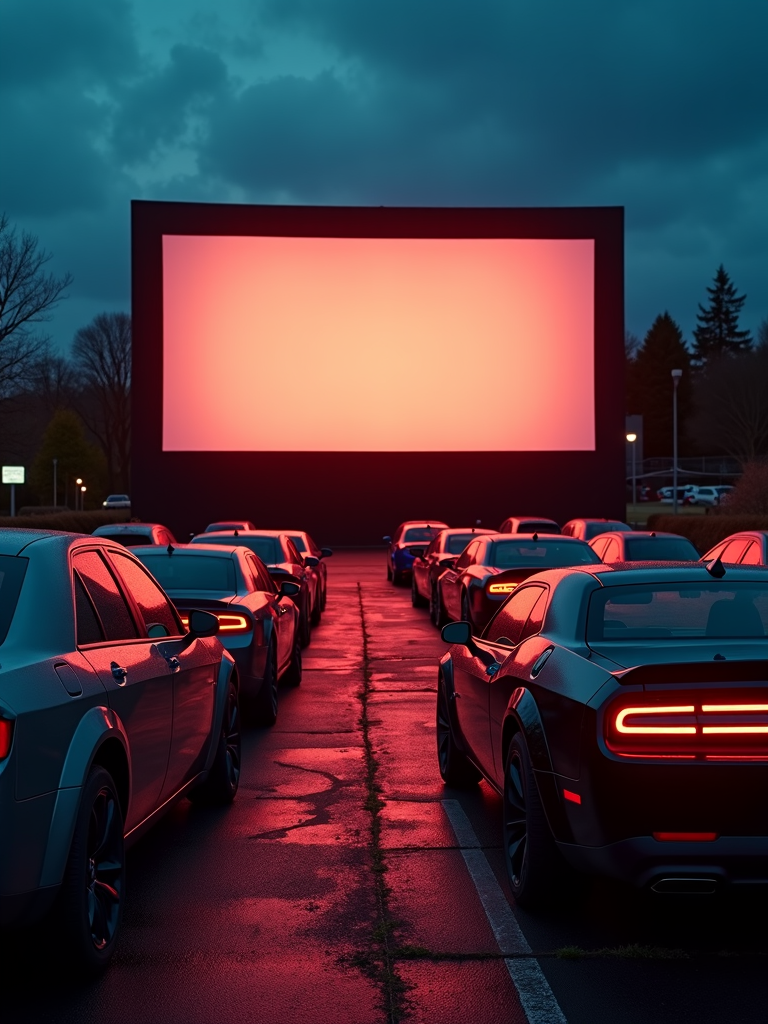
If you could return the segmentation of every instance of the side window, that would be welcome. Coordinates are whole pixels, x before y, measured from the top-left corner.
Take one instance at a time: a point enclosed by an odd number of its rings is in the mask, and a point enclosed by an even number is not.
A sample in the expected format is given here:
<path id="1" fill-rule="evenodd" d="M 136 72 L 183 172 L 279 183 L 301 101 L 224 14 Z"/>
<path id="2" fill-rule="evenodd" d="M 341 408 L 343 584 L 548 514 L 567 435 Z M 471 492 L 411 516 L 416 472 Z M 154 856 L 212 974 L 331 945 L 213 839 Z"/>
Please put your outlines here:
<path id="1" fill-rule="evenodd" d="M 510 597 L 490 623 L 484 638 L 493 642 L 497 642 L 503 638 L 509 640 L 512 646 L 516 645 L 522 637 L 523 629 L 534 606 L 545 591 L 541 587 L 531 586 L 520 589 Z"/>
<path id="2" fill-rule="evenodd" d="M 456 570 L 460 570 L 471 564 L 474 560 L 474 556 L 479 546 L 479 541 L 475 541 L 470 544 L 458 558 L 455 566 Z"/>
<path id="3" fill-rule="evenodd" d="M 292 541 L 287 536 L 281 539 L 283 545 L 283 549 L 287 557 L 287 560 L 300 565 L 302 564 L 302 556 L 298 551 Z"/>
<path id="4" fill-rule="evenodd" d="M 598 557 L 602 558 L 606 547 L 608 542 L 606 540 L 598 539 L 593 545 L 593 549 Z"/>
<path id="5" fill-rule="evenodd" d="M 757 541 L 752 541 L 747 548 L 741 559 L 741 564 L 756 565 L 760 565 L 762 560 L 760 546 Z"/>
<path id="6" fill-rule="evenodd" d="M 710 555 L 710 560 L 713 560 L 717 558 L 722 556 L 725 547 L 726 546 L 722 544 L 715 547 Z"/>
<path id="7" fill-rule="evenodd" d="M 74 559 L 74 565 L 81 579 L 88 596 L 99 617 L 105 638 L 109 640 L 119 640 L 134 639 L 138 637 L 138 632 L 128 606 L 109 568 L 98 552 L 94 551 L 76 552 Z"/>
<path id="8" fill-rule="evenodd" d="M 521 641 L 540 632 L 543 624 L 545 609 L 546 611 L 548 591 L 543 588 L 531 611 L 521 633 L 520 640 Z"/>
<path id="9" fill-rule="evenodd" d="M 738 539 L 730 542 L 726 545 L 720 557 L 723 562 L 734 563 L 738 562 L 747 543 L 744 539 Z"/>
<path id="10" fill-rule="evenodd" d="M 614 539 L 610 539 L 607 543 L 602 557 L 604 561 L 608 563 L 618 561 L 620 558 L 620 554 L 619 543 Z"/>
<path id="11" fill-rule="evenodd" d="M 101 624 L 81 579 L 77 571 L 74 576 L 76 623 L 76 642 L 78 646 L 88 644 L 101 642 L 105 639 Z"/>
<path id="12" fill-rule="evenodd" d="M 263 564 L 258 561 L 252 554 L 248 556 L 248 562 L 254 577 L 256 589 L 268 592 L 274 592 L 275 588 L 273 584 L 272 580 Z"/>
<path id="13" fill-rule="evenodd" d="M 112 557 L 125 584 L 139 607 L 146 626 L 155 623 L 162 624 L 168 631 L 168 636 L 179 636 L 184 632 L 170 602 L 162 590 L 146 569 L 128 556 L 113 553 Z"/>

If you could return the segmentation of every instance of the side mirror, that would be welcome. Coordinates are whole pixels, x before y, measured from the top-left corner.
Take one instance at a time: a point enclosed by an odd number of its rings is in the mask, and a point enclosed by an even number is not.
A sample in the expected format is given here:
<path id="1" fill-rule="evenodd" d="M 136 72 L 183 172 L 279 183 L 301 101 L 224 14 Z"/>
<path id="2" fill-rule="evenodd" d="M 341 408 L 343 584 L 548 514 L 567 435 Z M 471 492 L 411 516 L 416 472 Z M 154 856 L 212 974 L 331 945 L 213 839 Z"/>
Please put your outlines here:
<path id="1" fill-rule="evenodd" d="M 329 547 L 322 547 L 321 550 L 321 555 L 324 559 L 333 555 L 333 550 Z"/>
<path id="2" fill-rule="evenodd" d="M 307 567 L 312 568 L 318 565 L 320 561 L 316 556 L 310 555 L 306 555 L 303 559 L 303 564 Z"/>
<path id="3" fill-rule="evenodd" d="M 287 597 L 293 597 L 300 593 L 301 588 L 300 585 L 289 580 L 286 579 L 281 582 L 278 594 L 278 598 Z"/>
<path id="4" fill-rule="evenodd" d="M 192 609 L 188 614 L 188 633 L 184 640 L 184 646 L 189 646 L 195 639 L 215 636 L 219 631 L 219 622 L 217 617 L 213 614 L 200 609 Z"/>
<path id="5" fill-rule="evenodd" d="M 388 544 L 391 543 L 391 536 L 387 535 L 382 538 L 383 542 Z"/>
<path id="6" fill-rule="evenodd" d="M 444 642 L 469 647 L 472 641 L 472 632 L 470 623 L 466 621 L 449 622 L 442 628 L 441 635 Z"/>

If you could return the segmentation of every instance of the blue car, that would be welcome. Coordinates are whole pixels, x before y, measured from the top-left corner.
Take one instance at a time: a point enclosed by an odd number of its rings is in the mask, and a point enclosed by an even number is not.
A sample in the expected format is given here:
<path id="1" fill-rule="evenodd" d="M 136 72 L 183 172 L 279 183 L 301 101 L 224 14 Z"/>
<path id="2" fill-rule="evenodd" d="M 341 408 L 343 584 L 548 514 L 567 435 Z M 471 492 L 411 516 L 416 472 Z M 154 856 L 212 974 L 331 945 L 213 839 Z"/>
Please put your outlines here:
<path id="1" fill-rule="evenodd" d="M 448 528 L 447 524 L 441 521 L 431 520 L 429 521 L 407 521 L 399 525 L 393 537 L 385 536 L 382 540 L 388 544 L 387 559 L 387 578 L 396 586 L 400 585 L 410 578 L 414 559 L 413 548 L 417 548 L 420 554 L 437 535 L 442 530 Z"/>

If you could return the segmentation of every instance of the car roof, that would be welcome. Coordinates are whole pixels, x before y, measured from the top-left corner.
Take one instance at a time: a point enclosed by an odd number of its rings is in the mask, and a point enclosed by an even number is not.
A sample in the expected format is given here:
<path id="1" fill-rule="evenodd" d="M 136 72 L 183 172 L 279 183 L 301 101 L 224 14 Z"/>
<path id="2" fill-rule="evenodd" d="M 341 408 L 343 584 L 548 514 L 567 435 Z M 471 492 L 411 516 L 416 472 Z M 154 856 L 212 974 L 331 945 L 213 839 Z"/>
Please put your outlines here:
<path id="1" fill-rule="evenodd" d="M 287 535 L 287 530 L 264 530 L 260 529 L 250 530 L 238 530 L 236 531 L 238 536 L 246 536 L 253 537 L 257 536 L 278 537 Z M 209 536 L 234 535 L 235 530 L 225 530 L 221 531 L 210 531 L 206 534 L 204 533 L 195 535 L 200 537 L 205 536 Z"/>
<path id="2" fill-rule="evenodd" d="M 411 520 L 401 523 L 398 527 L 399 530 L 409 527 L 430 527 L 447 529 L 449 525 L 440 520 L 425 520 Z"/>
<path id="3" fill-rule="evenodd" d="M 440 531 L 440 535 L 449 535 L 468 534 L 470 533 L 484 536 L 498 532 L 492 529 L 477 527 L 472 527 L 468 526 L 463 528 L 446 528 Z"/>
<path id="4" fill-rule="evenodd" d="M 626 539 L 639 538 L 678 538 L 688 540 L 684 535 L 671 532 L 655 531 L 607 531 L 598 535 L 595 539 L 604 539 L 607 537 L 621 537 Z"/>
<path id="5" fill-rule="evenodd" d="M 171 545 L 173 552 L 180 551 L 185 554 L 192 553 L 196 556 L 227 555 L 237 555 L 239 551 L 243 550 L 242 546 L 218 544 L 179 544 Z M 147 545 L 135 550 L 139 550 L 142 554 L 146 553 L 153 557 L 160 557 L 164 555 L 172 558 L 174 554 L 168 555 L 168 548 L 164 545 Z"/>
<path id="6" fill-rule="evenodd" d="M 73 533 L 62 531 L 8 527 L 2 527 L 0 531 L 0 554 L 13 555 L 18 555 L 29 545 L 39 541 L 57 538 L 81 538 L 87 535 Z"/>
<path id="7" fill-rule="evenodd" d="M 719 579 L 712 576 L 701 562 L 660 561 L 656 562 L 621 562 L 610 564 L 601 563 L 543 570 L 528 578 L 526 583 L 538 580 L 555 584 L 559 578 L 569 575 L 578 574 L 596 577 L 601 586 L 616 586 L 625 584 L 694 582 L 707 583 L 731 582 L 737 579 L 743 582 L 760 582 L 768 585 L 768 576 L 764 567 L 739 565 L 728 568 L 725 575 Z"/>
<path id="8" fill-rule="evenodd" d="M 521 532 L 510 533 L 494 532 L 491 538 L 494 542 L 498 541 L 509 542 L 518 542 L 522 540 L 533 540 L 535 536 L 537 542 L 541 542 L 546 541 L 552 543 L 574 543 L 582 545 L 588 543 L 581 539 L 569 535 L 551 534 L 552 533 L 525 532 Z"/>
<path id="9" fill-rule="evenodd" d="M 96 536 L 100 536 L 108 531 L 113 532 L 150 531 L 156 528 L 164 529 L 168 529 L 164 524 L 143 522 L 132 522 L 128 523 L 105 524 L 96 528 L 91 535 Z"/>

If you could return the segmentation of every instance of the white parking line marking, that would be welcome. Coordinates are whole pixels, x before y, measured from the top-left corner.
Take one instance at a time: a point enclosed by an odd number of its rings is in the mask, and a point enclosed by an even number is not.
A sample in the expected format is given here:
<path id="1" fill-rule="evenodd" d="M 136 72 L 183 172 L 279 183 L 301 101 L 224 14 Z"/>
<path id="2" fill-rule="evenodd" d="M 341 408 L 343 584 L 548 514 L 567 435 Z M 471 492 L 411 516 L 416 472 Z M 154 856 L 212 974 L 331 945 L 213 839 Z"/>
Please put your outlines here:
<path id="1" fill-rule="evenodd" d="M 517 957 L 532 951 L 490 866 L 470 822 L 458 801 L 447 799 L 442 801 L 442 805 L 454 831 L 466 865 L 502 953 Z M 505 963 L 518 995 L 529 1024 L 568 1024 L 538 963 L 534 958 L 516 959 L 508 958 Z"/>

